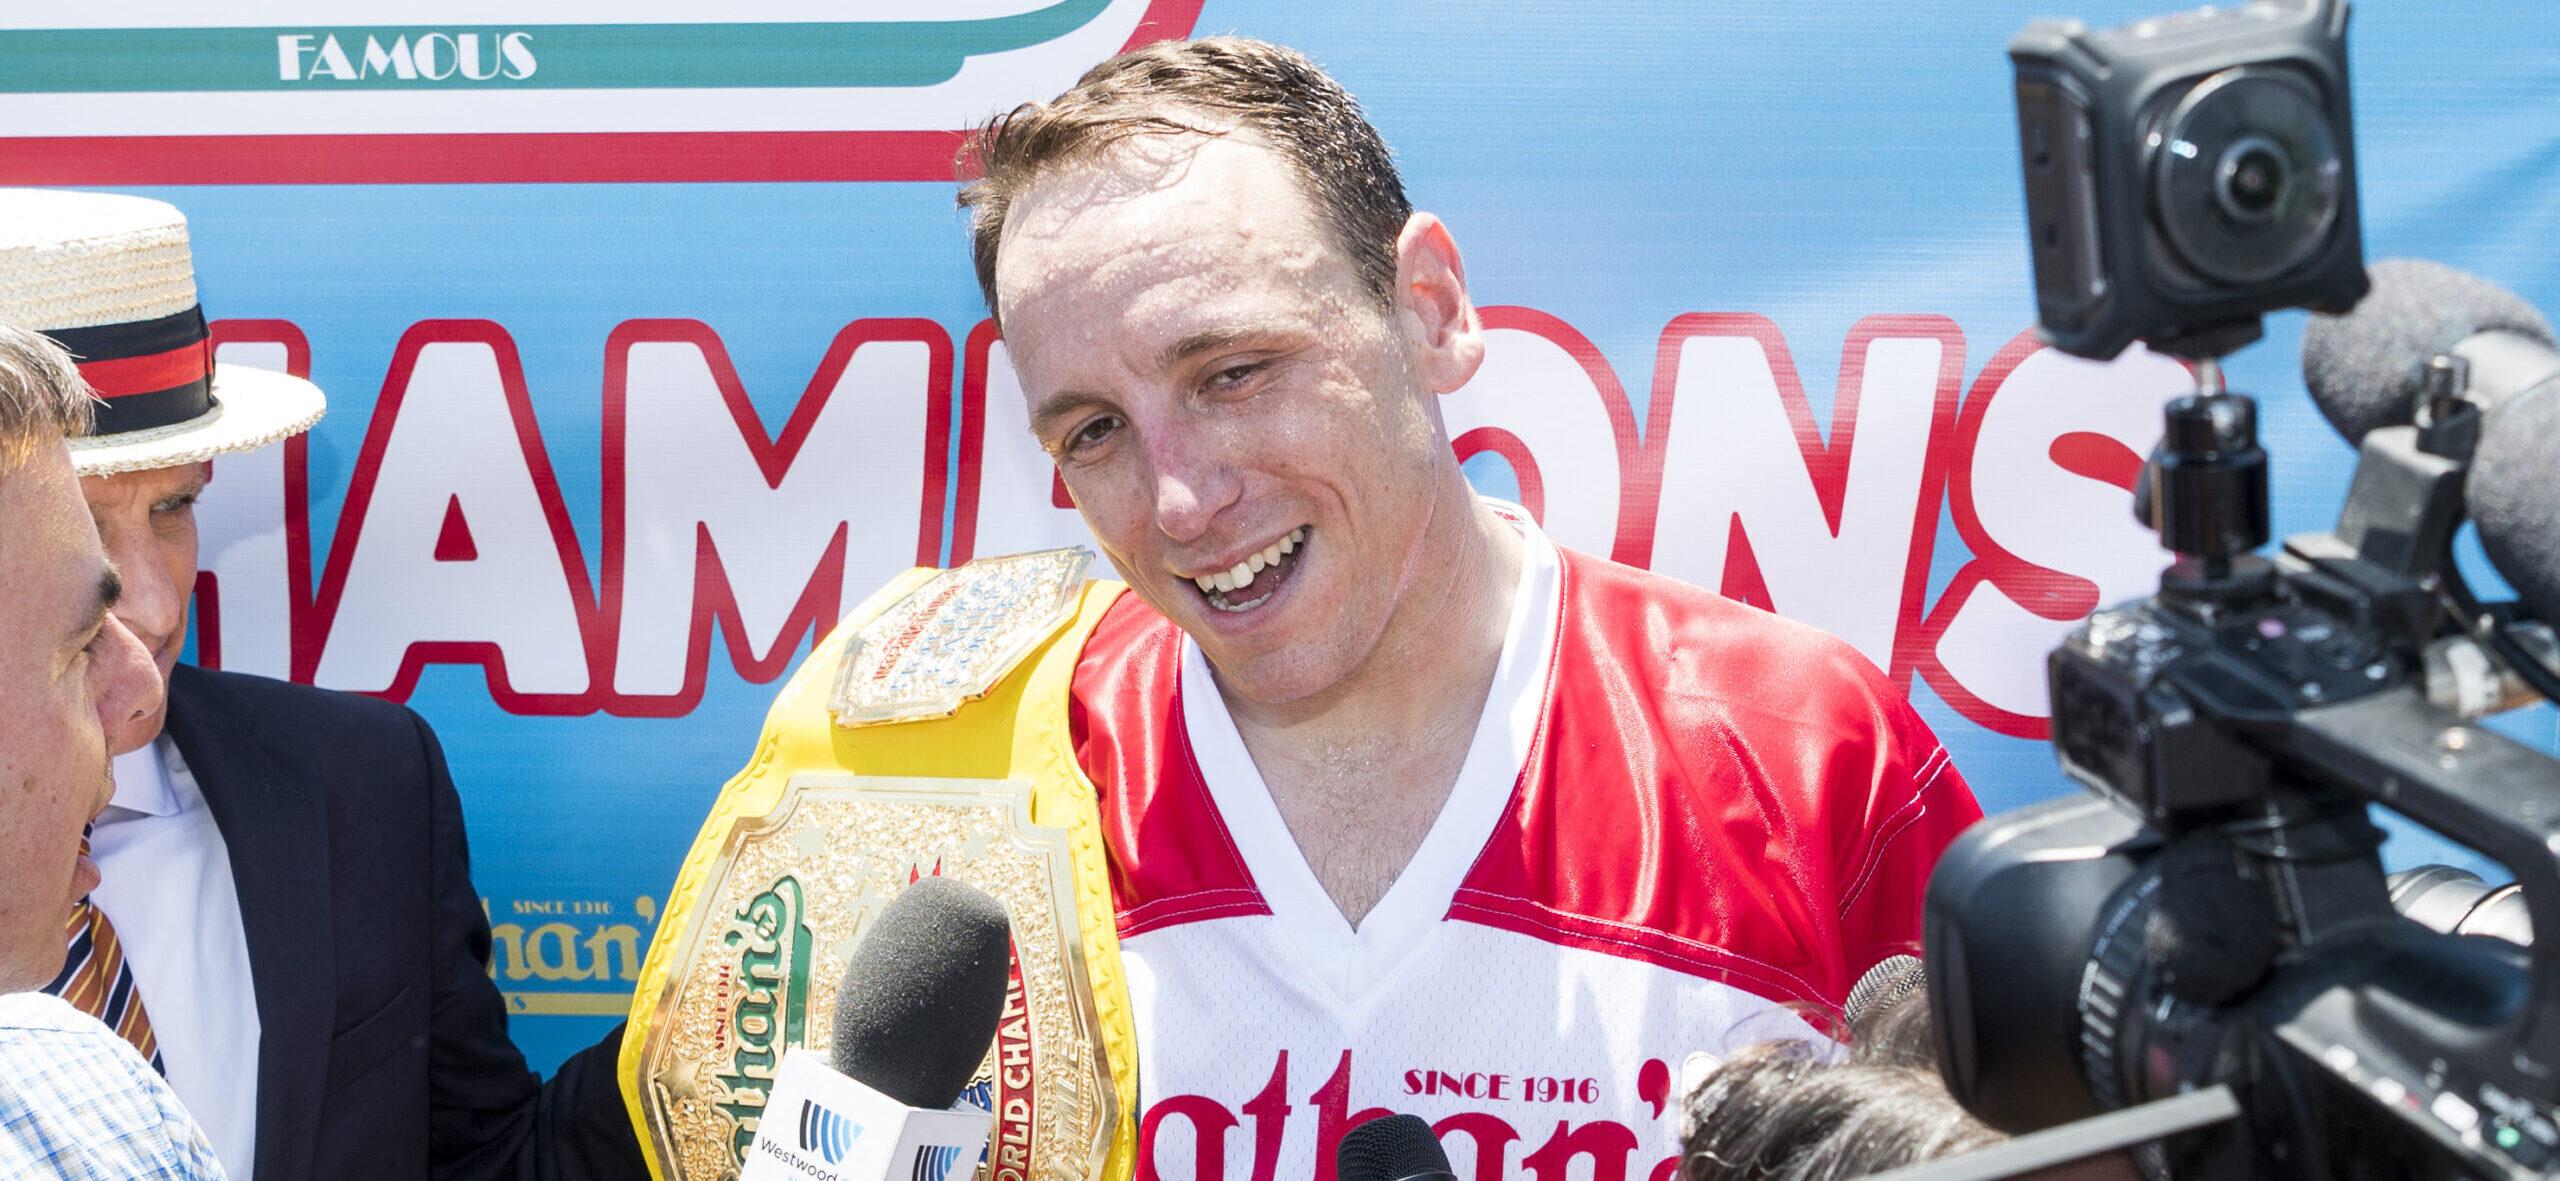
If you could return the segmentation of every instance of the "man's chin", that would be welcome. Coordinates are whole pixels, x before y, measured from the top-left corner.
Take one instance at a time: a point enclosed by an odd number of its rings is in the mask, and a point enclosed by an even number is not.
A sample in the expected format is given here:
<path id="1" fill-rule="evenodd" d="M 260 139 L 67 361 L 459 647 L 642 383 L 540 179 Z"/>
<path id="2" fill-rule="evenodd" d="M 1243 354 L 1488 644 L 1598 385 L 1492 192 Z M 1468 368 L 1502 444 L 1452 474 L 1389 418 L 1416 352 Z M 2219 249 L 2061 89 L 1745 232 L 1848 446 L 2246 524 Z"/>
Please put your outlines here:
<path id="1" fill-rule="evenodd" d="M 1308 645 L 1291 645 L 1274 650 L 1259 644 L 1226 646 L 1203 642 L 1202 653 L 1217 676 L 1220 686 L 1231 698 L 1240 697 L 1262 707 L 1285 707 L 1317 697 L 1339 684 L 1343 678 L 1331 672 L 1326 662 L 1309 658 Z"/>

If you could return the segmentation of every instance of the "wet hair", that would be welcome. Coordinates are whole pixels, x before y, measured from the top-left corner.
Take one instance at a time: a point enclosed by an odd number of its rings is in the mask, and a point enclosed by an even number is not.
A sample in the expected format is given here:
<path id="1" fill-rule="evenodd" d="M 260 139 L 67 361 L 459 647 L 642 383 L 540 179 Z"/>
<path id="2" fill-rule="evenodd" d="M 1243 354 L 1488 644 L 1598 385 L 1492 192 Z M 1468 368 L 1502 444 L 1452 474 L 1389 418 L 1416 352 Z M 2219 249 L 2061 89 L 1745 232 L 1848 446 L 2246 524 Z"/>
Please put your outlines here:
<path id="1" fill-rule="evenodd" d="M 1961 1108 L 1942 1082 L 1925 987 L 1849 1020 L 1845 1051 L 1798 1040 L 1763 1042 L 1721 1063 L 1686 1100 L 1689 1127 L 1680 1177 L 1688 1181 L 1804 1181 L 1862 1175 L 1962 1153 L 2004 1139 Z"/>
<path id="2" fill-rule="evenodd" d="M 68 354 L 51 339 L 31 331 L 0 322 L 0 472 L 16 468 L 41 447 L 58 439 L 84 434 L 92 424 L 95 395 Z"/>
<path id="3" fill-rule="evenodd" d="M 1218 135 L 1240 129 L 1255 131 L 1288 164 L 1370 293 L 1384 305 L 1393 301 L 1396 242 L 1412 211 L 1388 148 L 1350 94 L 1313 62 L 1293 49 L 1249 38 L 1220 36 L 1152 44 L 1108 58 L 1055 99 L 1025 103 L 993 119 L 970 137 L 962 153 L 959 206 L 971 214 L 970 232 L 977 275 L 991 315 L 998 315 L 995 282 L 997 259 L 1011 205 L 1052 169 L 1088 159 L 1133 136 L 1192 133 Z"/>

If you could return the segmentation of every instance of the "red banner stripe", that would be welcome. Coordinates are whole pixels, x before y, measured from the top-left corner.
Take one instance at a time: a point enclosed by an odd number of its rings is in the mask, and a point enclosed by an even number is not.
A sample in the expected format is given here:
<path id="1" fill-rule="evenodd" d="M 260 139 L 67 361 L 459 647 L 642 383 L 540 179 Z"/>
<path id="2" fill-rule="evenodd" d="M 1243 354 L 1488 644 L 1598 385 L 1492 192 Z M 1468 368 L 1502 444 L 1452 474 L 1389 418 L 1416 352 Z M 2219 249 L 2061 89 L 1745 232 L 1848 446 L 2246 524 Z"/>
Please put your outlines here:
<path id="1" fill-rule="evenodd" d="M 16 185 L 384 184 L 595 182 L 787 182 L 898 181 L 952 182 L 964 132 L 952 131 L 812 132 L 275 134 L 219 136 L 0 137 L 0 182 Z"/>
<path id="2" fill-rule="evenodd" d="M 206 379 L 210 375 L 212 360 L 209 340 L 158 353 L 136 357 L 78 362 L 78 370 L 100 396 L 110 399 L 171 389 Z"/>

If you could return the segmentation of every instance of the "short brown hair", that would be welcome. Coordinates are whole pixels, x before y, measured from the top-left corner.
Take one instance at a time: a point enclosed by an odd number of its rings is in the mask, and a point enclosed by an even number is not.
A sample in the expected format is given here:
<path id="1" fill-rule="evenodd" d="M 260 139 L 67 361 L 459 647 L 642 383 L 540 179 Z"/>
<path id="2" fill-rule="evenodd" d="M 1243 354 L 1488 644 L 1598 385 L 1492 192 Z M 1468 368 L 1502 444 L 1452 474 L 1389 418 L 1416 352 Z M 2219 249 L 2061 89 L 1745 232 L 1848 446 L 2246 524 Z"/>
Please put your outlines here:
<path id="1" fill-rule="evenodd" d="M 1090 156 L 1132 136 L 1190 132 L 1214 134 L 1245 127 L 1265 137 L 1292 167 L 1368 289 L 1384 304 L 1393 298 L 1396 241 L 1412 211 L 1389 151 L 1354 99 L 1316 64 L 1288 47 L 1242 37 L 1222 36 L 1151 44 L 1107 59 L 1052 101 L 1023 103 L 972 134 L 962 155 L 962 171 L 977 173 L 959 192 L 958 205 L 972 212 L 971 236 L 977 276 L 991 314 L 996 314 L 996 261 L 1010 205 L 1050 168 Z"/>
<path id="2" fill-rule="evenodd" d="M 6 323 L 0 323 L 0 471 L 16 468 L 40 447 L 56 439 L 86 434 L 92 422 L 95 395 L 68 354 L 50 338 Z"/>

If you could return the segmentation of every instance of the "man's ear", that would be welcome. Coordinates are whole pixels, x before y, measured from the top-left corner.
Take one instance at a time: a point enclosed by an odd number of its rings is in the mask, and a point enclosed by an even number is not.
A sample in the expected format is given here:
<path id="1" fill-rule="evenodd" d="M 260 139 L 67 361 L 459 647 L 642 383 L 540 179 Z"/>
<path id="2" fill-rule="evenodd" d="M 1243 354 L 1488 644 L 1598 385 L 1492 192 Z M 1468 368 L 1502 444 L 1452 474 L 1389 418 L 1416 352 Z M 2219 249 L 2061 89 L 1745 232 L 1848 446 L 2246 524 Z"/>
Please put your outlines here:
<path id="1" fill-rule="evenodd" d="M 1447 394 L 1465 385 L 1481 365 L 1484 349 L 1481 323 L 1467 290 L 1461 257 L 1444 223 L 1428 212 L 1415 212 L 1397 237 L 1395 309 L 1399 327 L 1431 392 Z"/>

